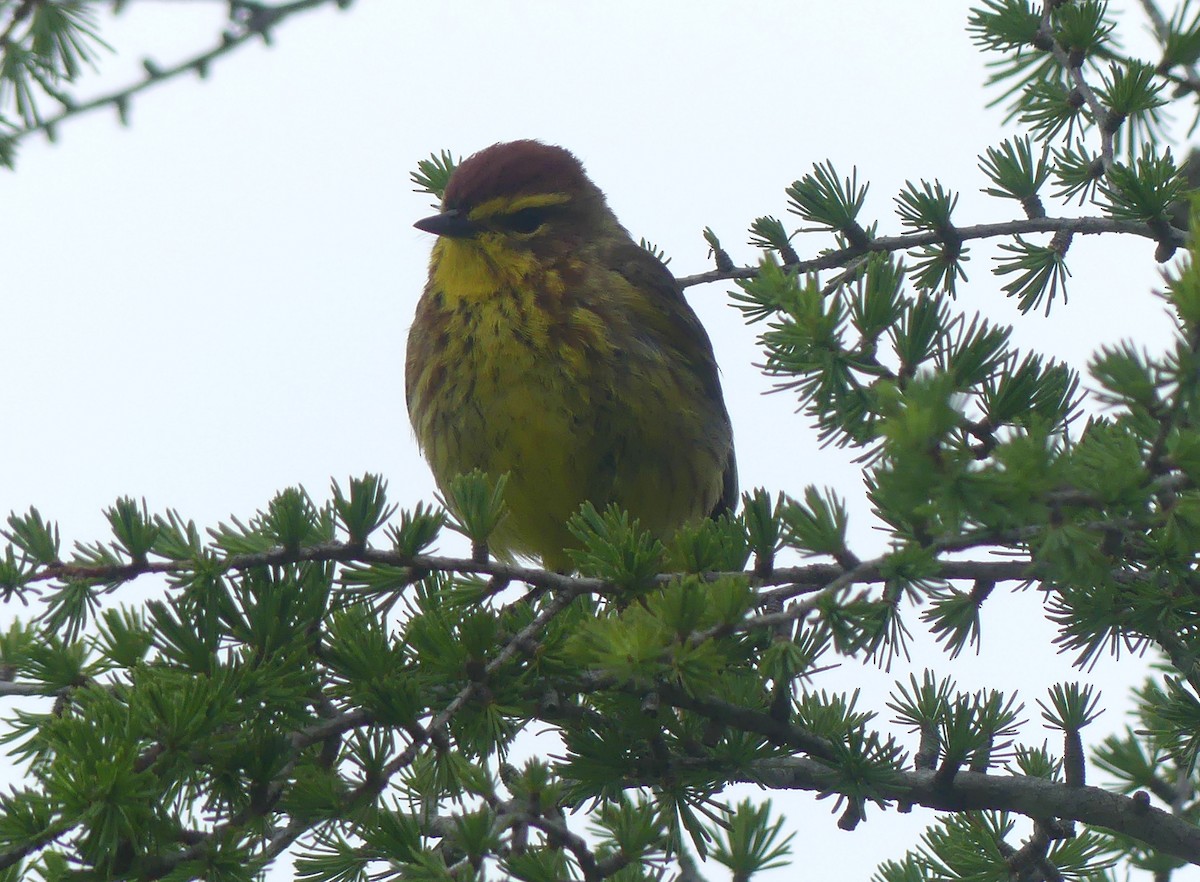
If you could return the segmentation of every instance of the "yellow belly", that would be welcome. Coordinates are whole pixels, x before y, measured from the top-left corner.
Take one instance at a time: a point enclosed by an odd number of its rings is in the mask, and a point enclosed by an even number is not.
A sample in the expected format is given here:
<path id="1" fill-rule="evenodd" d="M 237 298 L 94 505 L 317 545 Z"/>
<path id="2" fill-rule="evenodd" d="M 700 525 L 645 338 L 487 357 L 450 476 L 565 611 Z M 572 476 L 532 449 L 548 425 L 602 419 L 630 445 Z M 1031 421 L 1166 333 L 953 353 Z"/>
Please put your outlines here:
<path id="1" fill-rule="evenodd" d="M 510 515 L 492 539 L 494 552 L 538 556 L 547 568 L 568 569 L 564 549 L 575 544 L 564 523 L 587 500 L 600 509 L 614 502 L 640 521 L 642 527 L 663 538 L 688 521 L 704 517 L 718 501 L 729 442 L 722 405 L 709 409 L 693 378 L 644 339 L 615 340 L 612 322 L 586 307 L 559 303 L 549 313 L 528 288 L 514 288 L 488 297 L 450 298 L 433 289 L 423 297 L 409 342 L 408 370 L 409 408 L 416 434 L 440 486 L 476 467 L 495 477 L 508 472 L 506 499 Z M 714 419 L 724 427 L 725 441 L 713 428 Z"/>

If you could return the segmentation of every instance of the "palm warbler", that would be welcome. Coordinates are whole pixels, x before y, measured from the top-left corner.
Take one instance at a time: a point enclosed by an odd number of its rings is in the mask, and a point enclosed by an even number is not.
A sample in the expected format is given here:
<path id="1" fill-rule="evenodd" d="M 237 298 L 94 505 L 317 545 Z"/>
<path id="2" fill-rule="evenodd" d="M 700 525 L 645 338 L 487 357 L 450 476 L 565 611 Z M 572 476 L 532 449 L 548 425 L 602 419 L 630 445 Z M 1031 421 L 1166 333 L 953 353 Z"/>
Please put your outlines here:
<path id="1" fill-rule="evenodd" d="M 416 222 L 416 228 L 437 235 L 427 280 L 407 342 L 406 401 L 417 439 L 443 489 L 454 476 L 478 468 L 494 476 L 509 473 L 505 497 L 510 513 L 492 538 L 494 552 L 539 557 L 546 568 L 567 571 L 573 540 L 564 523 L 587 500 L 599 509 L 616 502 L 654 535 L 666 539 L 682 524 L 733 509 L 738 494 L 732 435 L 709 337 L 664 264 L 630 238 L 574 155 L 559 147 L 526 140 L 489 146 L 461 163 L 450 176 L 439 214 Z"/>

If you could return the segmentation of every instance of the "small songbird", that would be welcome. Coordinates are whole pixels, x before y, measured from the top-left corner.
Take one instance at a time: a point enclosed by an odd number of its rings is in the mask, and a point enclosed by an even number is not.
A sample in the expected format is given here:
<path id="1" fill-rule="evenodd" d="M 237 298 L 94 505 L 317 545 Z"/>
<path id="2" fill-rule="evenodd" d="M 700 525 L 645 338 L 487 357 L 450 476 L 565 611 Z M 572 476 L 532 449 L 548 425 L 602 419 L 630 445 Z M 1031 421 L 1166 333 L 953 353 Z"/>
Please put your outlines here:
<path id="1" fill-rule="evenodd" d="M 495 477 L 508 472 L 505 499 L 510 513 L 490 541 L 500 556 L 538 556 L 547 569 L 570 570 L 566 550 L 576 544 L 564 523 L 586 501 L 601 510 L 613 502 L 663 540 L 686 523 L 734 509 L 737 484 L 732 433 L 709 337 L 665 264 L 630 238 L 576 157 L 563 148 L 526 140 L 495 144 L 467 158 L 450 175 L 439 214 L 417 221 L 416 228 L 436 235 L 426 285 L 407 341 L 406 400 L 416 437 L 442 489 L 457 475 L 477 468 Z"/>

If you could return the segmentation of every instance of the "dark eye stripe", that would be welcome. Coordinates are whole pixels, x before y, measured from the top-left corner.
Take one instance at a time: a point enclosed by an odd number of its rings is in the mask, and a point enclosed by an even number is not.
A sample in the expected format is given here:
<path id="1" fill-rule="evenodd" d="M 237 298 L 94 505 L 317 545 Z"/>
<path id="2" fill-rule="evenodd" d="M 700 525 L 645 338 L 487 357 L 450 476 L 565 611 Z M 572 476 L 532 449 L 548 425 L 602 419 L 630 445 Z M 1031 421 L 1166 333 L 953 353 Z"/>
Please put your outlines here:
<path id="1" fill-rule="evenodd" d="M 534 232 L 544 224 L 549 213 L 546 207 L 529 207 L 507 214 L 501 215 L 496 219 L 498 224 L 511 231 L 528 234 Z"/>

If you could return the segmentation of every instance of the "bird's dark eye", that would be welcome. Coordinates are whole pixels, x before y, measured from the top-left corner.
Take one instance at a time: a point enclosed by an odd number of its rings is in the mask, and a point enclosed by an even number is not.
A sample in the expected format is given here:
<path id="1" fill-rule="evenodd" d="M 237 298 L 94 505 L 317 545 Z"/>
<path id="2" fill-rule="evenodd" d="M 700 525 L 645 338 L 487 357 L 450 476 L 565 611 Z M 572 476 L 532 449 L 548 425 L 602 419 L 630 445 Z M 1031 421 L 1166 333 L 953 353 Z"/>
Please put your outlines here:
<path id="1" fill-rule="evenodd" d="M 547 217 L 547 210 L 543 207 L 529 207 L 504 215 L 500 219 L 501 224 L 506 228 L 517 233 L 529 234 L 534 232 L 543 225 Z"/>

